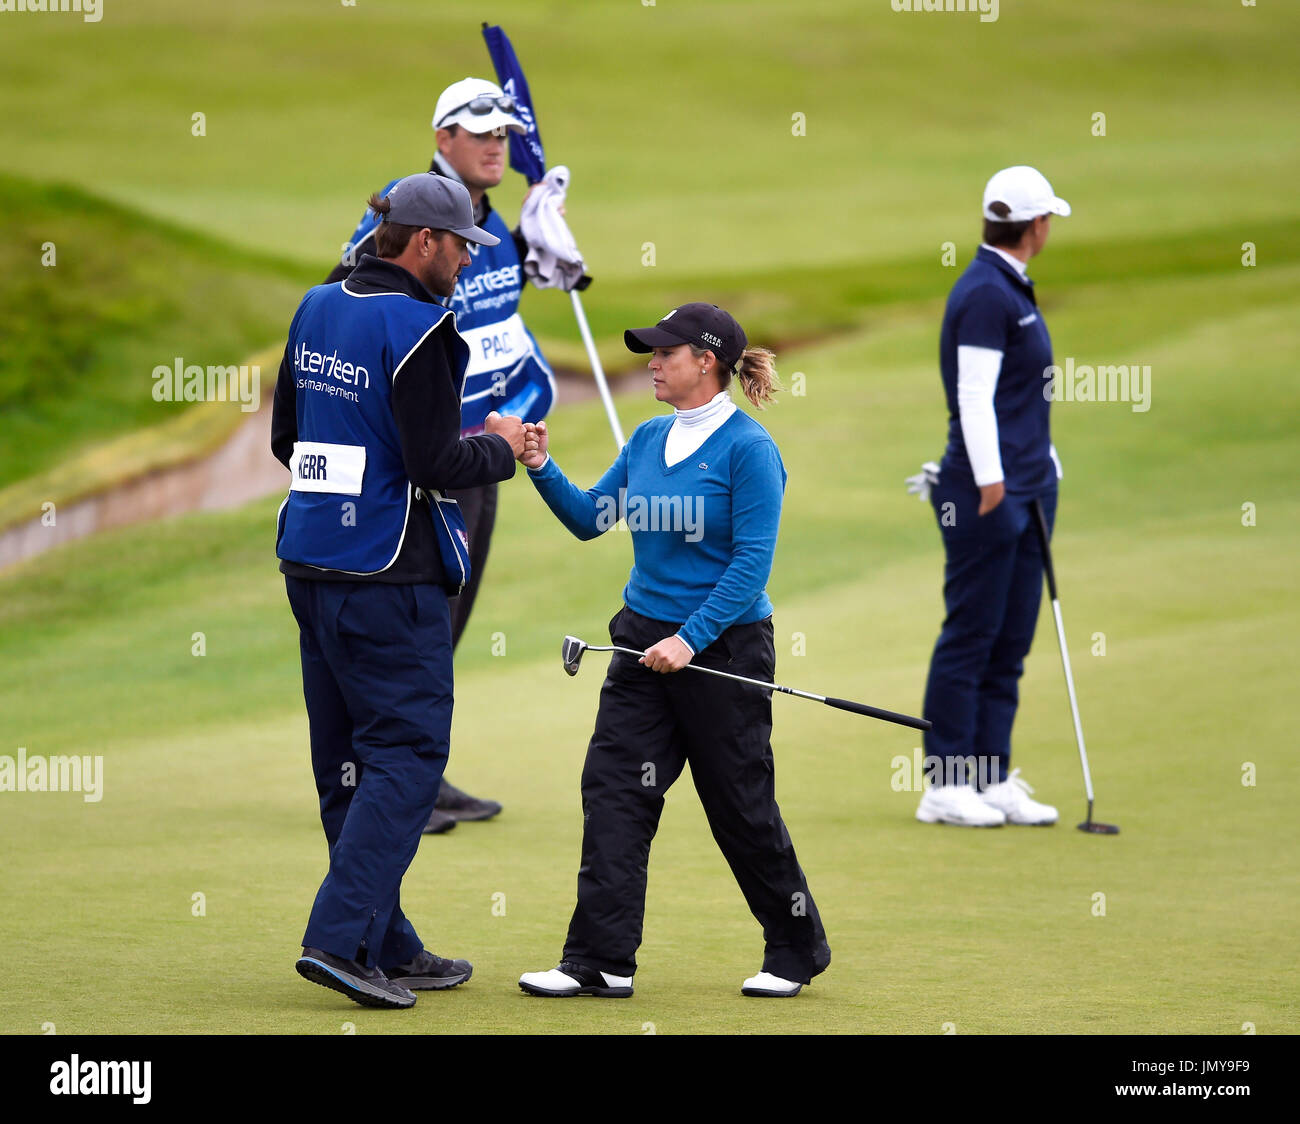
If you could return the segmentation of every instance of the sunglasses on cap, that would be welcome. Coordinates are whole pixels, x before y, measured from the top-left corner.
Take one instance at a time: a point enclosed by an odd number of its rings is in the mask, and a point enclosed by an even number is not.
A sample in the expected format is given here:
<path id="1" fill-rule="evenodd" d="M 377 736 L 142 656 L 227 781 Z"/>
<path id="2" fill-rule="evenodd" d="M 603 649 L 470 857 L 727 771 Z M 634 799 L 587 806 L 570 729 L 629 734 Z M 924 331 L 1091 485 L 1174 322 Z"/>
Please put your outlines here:
<path id="1" fill-rule="evenodd" d="M 481 116 L 489 113 L 496 107 L 504 112 L 513 114 L 517 108 L 517 102 L 513 96 L 504 94 L 499 96 L 483 94 L 445 113 L 441 120 L 445 121 L 466 108 L 474 115 Z"/>

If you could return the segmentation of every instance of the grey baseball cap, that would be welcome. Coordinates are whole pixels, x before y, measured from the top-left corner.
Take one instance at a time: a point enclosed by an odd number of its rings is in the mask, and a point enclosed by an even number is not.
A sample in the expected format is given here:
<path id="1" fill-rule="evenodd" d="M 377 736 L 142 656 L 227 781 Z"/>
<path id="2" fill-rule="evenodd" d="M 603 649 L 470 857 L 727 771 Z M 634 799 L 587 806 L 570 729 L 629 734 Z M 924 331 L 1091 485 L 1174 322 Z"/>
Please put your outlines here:
<path id="1" fill-rule="evenodd" d="M 459 182 L 432 172 L 423 172 L 406 177 L 393 186 L 386 197 L 392 206 L 383 221 L 435 230 L 448 230 L 474 243 L 490 247 L 500 243 L 498 237 L 475 225 L 473 205 L 467 188 Z"/>

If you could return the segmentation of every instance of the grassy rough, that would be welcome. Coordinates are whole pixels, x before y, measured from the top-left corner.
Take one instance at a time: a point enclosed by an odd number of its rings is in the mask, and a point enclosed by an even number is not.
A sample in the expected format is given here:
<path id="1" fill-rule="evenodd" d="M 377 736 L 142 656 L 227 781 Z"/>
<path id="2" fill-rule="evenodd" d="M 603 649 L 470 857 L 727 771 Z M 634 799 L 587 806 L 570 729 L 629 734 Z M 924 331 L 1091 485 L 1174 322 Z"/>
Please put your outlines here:
<path id="1" fill-rule="evenodd" d="M 87 463 L 75 471 L 67 462 L 75 456 L 101 451 L 115 461 L 154 458 L 191 406 L 153 399 L 155 366 L 171 366 L 178 355 L 187 364 L 229 366 L 259 362 L 249 356 L 283 334 L 287 315 L 308 282 L 303 268 L 230 246 L 102 201 L 79 189 L 0 174 L 0 207 L 8 217 L 0 237 L 0 474 L 0 527 L 31 514 L 32 498 L 64 502 L 112 477 L 112 466 Z M 237 403 L 216 403 L 199 411 L 209 416 L 180 422 L 187 441 L 226 434 L 246 417 Z M 264 356 L 261 386 L 265 394 L 273 387 L 278 355 L 267 370 Z M 130 450 L 101 449 L 111 440 L 133 434 Z M 53 243 L 52 265 L 42 265 L 46 243 Z M 29 484 L 26 492 L 10 491 L 19 482 Z"/>
<path id="2" fill-rule="evenodd" d="M 964 261 L 979 234 L 972 204 L 993 167 L 1032 158 L 1076 207 L 1055 238 L 1074 252 L 1046 256 L 1038 273 L 1043 282 L 1236 267 L 1244 241 L 1256 242 L 1262 263 L 1296 260 L 1295 147 L 1279 142 L 1300 110 L 1290 51 L 1300 27 L 1295 6 L 1231 7 L 1218 0 L 1004 2 L 994 24 L 973 14 L 919 15 L 843 0 L 788 4 L 717 0 L 681 6 L 500 0 L 491 15 L 508 29 L 527 67 L 550 159 L 573 168 L 569 218 L 597 281 L 585 304 L 606 365 L 626 367 L 620 331 L 693 297 L 729 304 L 763 339 L 804 340 L 864 325 L 879 303 L 943 292 L 932 267 L 948 241 Z M 149 371 L 178 354 L 198 362 L 237 362 L 280 339 L 303 288 L 325 275 L 373 188 L 426 165 L 433 147 L 427 119 L 443 82 L 488 69 L 476 2 L 401 0 L 345 8 L 312 0 L 229 0 L 217 9 L 138 0 L 92 25 L 71 17 L 7 19 L 0 45 L 0 88 L 11 111 L 0 118 L 0 205 L 7 216 L 0 246 L 0 489 L 104 440 L 167 420 L 169 410 L 148 398 Z M 587 369 L 567 301 L 557 293 L 528 293 L 523 312 L 556 363 Z M 512 172 L 493 199 L 513 223 L 523 185 Z M 36 267 L 44 240 L 60 247 L 57 270 Z M 1014 58 L 990 93 L 988 59 Z M 1106 113 L 1106 136 L 1093 136 L 1093 113 Z M 205 136 L 192 135 L 194 112 L 206 113 Z"/>

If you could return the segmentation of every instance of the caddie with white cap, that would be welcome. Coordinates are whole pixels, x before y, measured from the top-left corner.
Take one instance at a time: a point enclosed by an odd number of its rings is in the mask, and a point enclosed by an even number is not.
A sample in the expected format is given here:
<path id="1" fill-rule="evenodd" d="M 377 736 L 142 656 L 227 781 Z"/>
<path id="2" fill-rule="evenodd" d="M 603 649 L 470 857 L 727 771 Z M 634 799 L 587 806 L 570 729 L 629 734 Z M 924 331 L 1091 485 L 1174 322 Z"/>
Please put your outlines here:
<path id="1" fill-rule="evenodd" d="M 1034 523 L 1034 502 L 1041 502 L 1050 528 L 1054 521 L 1060 465 L 1051 441 L 1049 420 L 1052 347 L 1026 266 L 1047 243 L 1052 215 L 1069 216 L 1072 210 L 1037 169 L 1020 164 L 995 173 L 982 194 L 983 242 L 950 293 L 941 330 L 940 363 L 948 410 L 948 445 L 940 465 L 928 464 L 913 485 L 934 507 L 946 555 L 944 590 L 946 616 L 932 656 L 923 709 L 933 728 L 924 735 L 929 782 L 916 813 L 918 820 L 972 826 L 1056 823 L 1057 809 L 1029 798 L 1030 788 L 1009 765 L 1019 682 L 1035 629 L 1043 582 L 1043 559 Z"/>
<path id="2" fill-rule="evenodd" d="M 500 185 L 506 170 L 508 132 L 526 133 L 524 107 L 493 81 L 469 76 L 447 86 L 438 97 L 431 120 L 437 148 L 428 171 L 464 185 L 470 194 L 476 224 L 499 239 L 498 245 L 470 245 L 470 264 L 463 269 L 447 304 L 455 313 L 456 327 L 470 349 L 461 408 L 462 437 L 483 432 L 486 416 L 493 411 L 533 423 L 545 418 L 555 401 L 556 387 L 552 371 L 518 310 L 525 278 L 523 263 L 529 250 L 517 228 L 513 232 L 491 205 L 486 191 Z M 452 606 L 453 644 L 457 643 L 467 624 L 487 559 L 497 508 L 497 485 L 451 490 L 465 518 L 471 545 L 472 578 Z M 455 827 L 458 820 L 487 820 L 501 811 L 500 803 L 471 796 L 444 781 L 426 831 L 437 834 Z M 373 253 L 378 217 L 368 210 L 345 246 L 342 259 L 326 281 L 343 281 L 366 253 Z M 394 180 L 379 195 L 386 195 L 398 181 Z"/>
<path id="3" fill-rule="evenodd" d="M 505 94 L 497 84 L 485 79 L 468 77 L 448 86 L 439 96 L 431 123 L 435 131 L 459 124 L 472 134 L 481 135 L 500 130 L 508 130 L 523 133 L 527 130 L 518 116 L 518 107 L 512 97 Z"/>

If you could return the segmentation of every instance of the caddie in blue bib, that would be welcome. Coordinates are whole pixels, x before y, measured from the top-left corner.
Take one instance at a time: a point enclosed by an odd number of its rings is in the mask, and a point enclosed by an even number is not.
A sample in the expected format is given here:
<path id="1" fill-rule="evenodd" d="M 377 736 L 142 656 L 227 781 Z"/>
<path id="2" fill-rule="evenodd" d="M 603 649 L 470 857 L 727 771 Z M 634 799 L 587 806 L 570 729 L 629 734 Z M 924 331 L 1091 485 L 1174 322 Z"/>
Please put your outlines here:
<path id="1" fill-rule="evenodd" d="M 291 489 L 280 513 L 277 554 L 281 559 L 348 574 L 371 575 L 384 571 L 396 561 L 412 504 L 422 499 L 407 478 L 391 406 L 392 385 L 408 355 L 452 313 L 441 306 L 414 301 L 400 294 L 353 295 L 344 283 L 316 287 L 308 293 L 291 324 L 288 351 L 292 361 L 299 434 L 290 463 Z M 449 592 L 458 592 L 469 576 L 468 543 L 454 501 L 435 502 L 434 523 L 455 564 L 448 574 Z M 367 316 L 358 316 L 350 306 L 359 301 L 368 301 Z M 465 364 L 467 348 L 456 336 L 459 366 Z"/>

